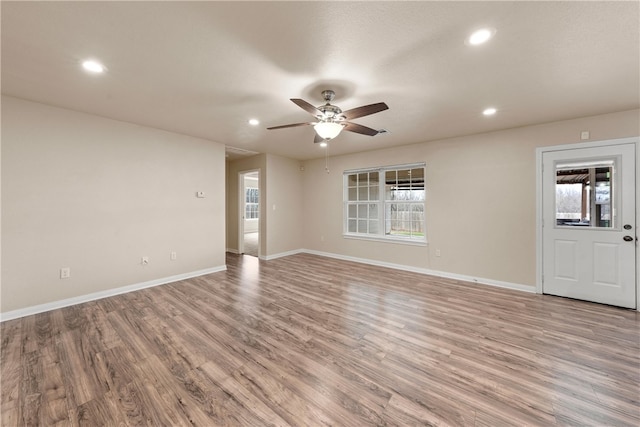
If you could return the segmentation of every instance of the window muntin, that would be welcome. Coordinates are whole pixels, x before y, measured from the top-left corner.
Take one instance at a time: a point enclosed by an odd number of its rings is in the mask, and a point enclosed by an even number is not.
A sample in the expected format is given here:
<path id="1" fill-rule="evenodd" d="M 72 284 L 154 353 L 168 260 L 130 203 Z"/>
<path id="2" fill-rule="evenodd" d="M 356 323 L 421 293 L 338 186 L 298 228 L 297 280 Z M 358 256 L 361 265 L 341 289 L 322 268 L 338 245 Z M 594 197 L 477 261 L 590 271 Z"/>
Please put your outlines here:
<path id="1" fill-rule="evenodd" d="M 246 188 L 245 193 L 245 219 L 259 219 L 259 188 Z"/>
<path id="2" fill-rule="evenodd" d="M 344 234 L 350 236 L 370 237 L 406 241 L 426 242 L 425 227 L 425 188 L 424 184 L 425 164 L 416 165 L 392 166 L 366 170 L 348 171 L 344 172 L 345 194 L 345 219 Z"/>
<path id="3" fill-rule="evenodd" d="M 378 215 L 378 204 L 369 202 L 378 202 L 379 186 L 379 173 L 376 171 L 368 172 L 354 173 L 346 175 L 347 179 L 347 233 L 366 234 L 377 233 L 379 220 Z"/>

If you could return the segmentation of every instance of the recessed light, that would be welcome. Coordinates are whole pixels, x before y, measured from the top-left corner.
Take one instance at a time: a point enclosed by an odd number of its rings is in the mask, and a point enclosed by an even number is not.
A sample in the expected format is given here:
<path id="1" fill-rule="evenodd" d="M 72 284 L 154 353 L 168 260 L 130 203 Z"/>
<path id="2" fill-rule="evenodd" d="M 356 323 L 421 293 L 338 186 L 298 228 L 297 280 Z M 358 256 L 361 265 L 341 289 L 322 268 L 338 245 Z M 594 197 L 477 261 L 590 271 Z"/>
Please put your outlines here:
<path id="1" fill-rule="evenodd" d="M 248 122 L 250 125 L 255 126 L 259 125 L 259 120 L 255 119 L 250 119 Z"/>
<path id="2" fill-rule="evenodd" d="M 488 116 L 494 115 L 497 111 L 497 109 L 492 107 L 491 108 L 487 108 L 483 111 L 483 115 Z"/>
<path id="3" fill-rule="evenodd" d="M 85 60 L 82 64 L 83 67 L 86 71 L 94 73 L 102 73 L 107 69 L 104 65 L 97 61 L 93 60 Z"/>
<path id="4" fill-rule="evenodd" d="M 478 30 L 474 32 L 465 40 L 468 45 L 479 45 L 484 43 L 491 39 L 495 34 L 496 30 L 492 28 L 484 28 Z"/>

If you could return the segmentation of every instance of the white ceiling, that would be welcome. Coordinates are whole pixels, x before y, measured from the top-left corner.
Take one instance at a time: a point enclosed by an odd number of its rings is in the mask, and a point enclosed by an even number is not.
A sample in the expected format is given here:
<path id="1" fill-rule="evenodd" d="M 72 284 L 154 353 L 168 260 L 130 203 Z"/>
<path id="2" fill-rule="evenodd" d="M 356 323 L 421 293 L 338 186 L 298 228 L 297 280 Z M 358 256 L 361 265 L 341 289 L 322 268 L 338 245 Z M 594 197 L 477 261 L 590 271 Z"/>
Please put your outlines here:
<path id="1" fill-rule="evenodd" d="M 332 89 L 337 93 L 333 103 L 345 110 L 376 102 L 386 102 L 391 109 L 353 121 L 371 127 L 390 131 L 373 137 L 344 132 L 331 143 L 330 154 L 342 154 L 584 116 L 632 109 L 640 107 L 640 14 L 638 1 L 622 2 L 216 2 L 1 2 L 2 93 L 18 97 L 207 139 L 242 149 L 276 154 L 302 160 L 325 156 L 323 149 L 313 142 L 314 129 L 306 127 L 267 131 L 266 127 L 312 120 L 312 116 L 288 100 L 301 97 L 315 105 L 322 105 L 321 90 Z M 472 47 L 463 42 L 472 30 L 486 26 L 494 27 L 498 32 L 488 44 Z M 80 61 L 89 57 L 100 59 L 108 68 L 106 75 L 89 75 L 81 70 Z M 480 112 L 489 105 L 499 109 L 494 117 L 484 117 Z M 248 118 L 259 118 L 260 127 L 248 126 Z"/>

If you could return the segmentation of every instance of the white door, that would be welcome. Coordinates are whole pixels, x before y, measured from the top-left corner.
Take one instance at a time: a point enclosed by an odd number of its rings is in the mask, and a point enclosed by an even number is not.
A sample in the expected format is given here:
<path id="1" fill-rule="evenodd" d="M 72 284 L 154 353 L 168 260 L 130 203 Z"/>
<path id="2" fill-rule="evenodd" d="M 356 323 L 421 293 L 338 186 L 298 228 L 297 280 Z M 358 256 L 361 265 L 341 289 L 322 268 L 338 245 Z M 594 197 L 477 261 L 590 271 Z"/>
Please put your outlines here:
<path id="1" fill-rule="evenodd" d="M 542 283 L 543 293 L 631 308 L 636 308 L 636 240 L 635 208 L 636 204 L 635 143 L 542 152 L 542 219 Z"/>

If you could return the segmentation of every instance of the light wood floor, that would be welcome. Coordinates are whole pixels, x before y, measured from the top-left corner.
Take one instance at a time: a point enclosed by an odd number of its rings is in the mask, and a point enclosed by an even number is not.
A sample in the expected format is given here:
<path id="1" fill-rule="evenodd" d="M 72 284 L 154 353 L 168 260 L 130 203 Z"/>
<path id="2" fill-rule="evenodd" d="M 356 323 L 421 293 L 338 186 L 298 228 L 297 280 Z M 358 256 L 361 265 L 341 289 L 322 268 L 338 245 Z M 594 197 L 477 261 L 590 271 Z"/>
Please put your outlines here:
<path id="1" fill-rule="evenodd" d="M 229 255 L 227 271 L 2 323 L 1 372 L 2 426 L 68 425 L 261 426 L 469 425 L 486 426 L 527 425 L 639 426 L 640 422 L 640 317 L 638 312 L 554 297 L 535 295 L 301 254 L 266 262 L 247 256 Z"/>

